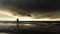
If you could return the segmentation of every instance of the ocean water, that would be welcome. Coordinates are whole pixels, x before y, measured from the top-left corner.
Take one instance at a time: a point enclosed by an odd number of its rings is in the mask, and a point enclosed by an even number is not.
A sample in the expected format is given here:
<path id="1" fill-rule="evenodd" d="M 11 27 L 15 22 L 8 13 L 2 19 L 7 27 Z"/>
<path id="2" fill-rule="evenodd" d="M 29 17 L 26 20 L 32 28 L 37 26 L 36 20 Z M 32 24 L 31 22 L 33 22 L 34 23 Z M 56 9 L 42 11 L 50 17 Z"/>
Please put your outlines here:
<path id="1" fill-rule="evenodd" d="M 50 21 L 52 22 L 44 21 L 19 21 L 18 26 L 16 21 L 0 21 L 0 34 L 9 34 L 16 33 L 14 34 L 19 33 L 31 33 L 44 32 L 60 32 L 60 22 L 58 21 Z"/>

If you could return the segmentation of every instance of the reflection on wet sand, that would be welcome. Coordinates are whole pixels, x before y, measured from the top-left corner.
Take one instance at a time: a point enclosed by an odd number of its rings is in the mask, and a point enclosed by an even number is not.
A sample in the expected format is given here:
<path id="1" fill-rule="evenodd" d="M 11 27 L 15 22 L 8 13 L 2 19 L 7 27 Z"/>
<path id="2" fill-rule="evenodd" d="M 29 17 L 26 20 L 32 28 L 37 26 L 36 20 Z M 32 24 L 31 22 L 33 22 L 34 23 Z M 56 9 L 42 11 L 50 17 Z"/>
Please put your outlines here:
<path id="1" fill-rule="evenodd" d="M 57 24 L 60 24 L 60 22 L 48 22 L 36 21 L 19 21 L 18 28 L 17 25 L 16 21 L 0 21 L 0 32 L 58 32 L 59 30 L 60 25 Z"/>

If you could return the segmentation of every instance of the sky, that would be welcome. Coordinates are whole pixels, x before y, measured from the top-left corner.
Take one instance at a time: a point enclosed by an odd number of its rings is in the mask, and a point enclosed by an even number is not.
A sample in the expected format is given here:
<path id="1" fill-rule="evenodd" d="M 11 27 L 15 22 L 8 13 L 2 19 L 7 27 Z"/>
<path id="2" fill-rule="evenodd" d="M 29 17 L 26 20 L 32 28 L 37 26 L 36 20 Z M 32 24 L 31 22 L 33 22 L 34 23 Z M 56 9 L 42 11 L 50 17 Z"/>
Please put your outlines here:
<path id="1" fill-rule="evenodd" d="M 15 20 L 17 18 L 22 19 L 27 21 L 26 18 L 30 20 L 33 19 L 33 20 L 38 19 L 40 20 L 41 18 L 42 20 L 45 19 L 49 21 L 49 19 L 55 19 L 53 20 L 57 19 L 59 22 L 60 16 L 60 0 L 0 0 L 0 10 L 5 10 L 0 12 L 0 13 L 0 15 L 4 15 L 2 16 L 0 16 L 0 19 L 1 17 L 4 18 L 6 17 L 6 19 L 9 18 L 8 20 L 13 19 Z M 11 16 L 4 14 L 1 13 L 1 12 L 5 12 L 8 13 L 9 11 L 9 15 L 11 13 L 13 16 L 10 15 Z M 7 9 L 8 11 L 6 12 Z M 2 20 L 4 20 L 3 18 Z M 16 18 L 16 16 L 17 16 L 17 17 Z"/>

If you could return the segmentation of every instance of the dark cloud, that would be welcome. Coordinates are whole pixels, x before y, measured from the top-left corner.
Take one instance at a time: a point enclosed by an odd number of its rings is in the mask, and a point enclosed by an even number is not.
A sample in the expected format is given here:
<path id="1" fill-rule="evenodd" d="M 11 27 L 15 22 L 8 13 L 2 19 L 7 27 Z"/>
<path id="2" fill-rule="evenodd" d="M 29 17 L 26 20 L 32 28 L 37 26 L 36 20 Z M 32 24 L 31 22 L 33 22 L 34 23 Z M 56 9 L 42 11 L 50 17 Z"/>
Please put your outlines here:
<path id="1" fill-rule="evenodd" d="M 60 17 L 59 15 L 60 13 L 60 0 L 7 0 L 3 1 L 5 0 L 1 0 L 0 1 L 2 1 L 1 4 L 2 2 L 2 7 L 6 9 L 9 9 L 15 11 L 17 14 L 25 16 L 30 15 L 33 17 L 40 18 L 41 17 L 56 17 L 54 18 Z M 36 16 L 37 16 L 38 17 L 36 17 Z"/>

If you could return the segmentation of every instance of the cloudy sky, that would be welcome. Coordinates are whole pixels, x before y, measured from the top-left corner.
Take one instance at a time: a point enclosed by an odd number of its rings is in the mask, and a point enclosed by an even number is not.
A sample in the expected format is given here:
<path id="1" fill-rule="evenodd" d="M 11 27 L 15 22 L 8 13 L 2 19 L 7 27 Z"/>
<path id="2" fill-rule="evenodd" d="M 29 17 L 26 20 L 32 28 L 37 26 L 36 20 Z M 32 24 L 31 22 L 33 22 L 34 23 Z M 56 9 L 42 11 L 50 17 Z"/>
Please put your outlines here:
<path id="1" fill-rule="evenodd" d="M 48 21 L 52 19 L 52 20 L 56 20 L 59 21 L 60 19 L 60 0 L 0 0 L 0 11 L 1 9 L 0 14 L 0 20 L 5 20 L 3 19 L 12 20 L 16 20 L 14 19 L 19 18 L 21 20 L 22 19 L 23 20 L 27 20 L 25 21 L 33 19 L 34 20 L 38 20 L 36 19 L 41 20 L 48 20 Z M 11 14 L 11 15 L 10 16 L 10 14 Z"/>

